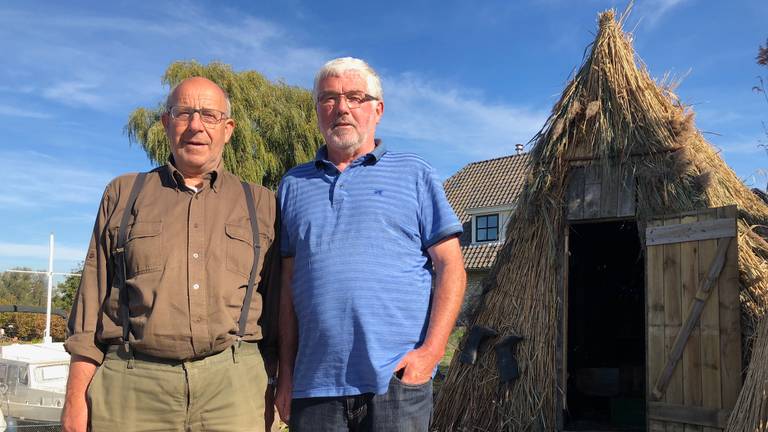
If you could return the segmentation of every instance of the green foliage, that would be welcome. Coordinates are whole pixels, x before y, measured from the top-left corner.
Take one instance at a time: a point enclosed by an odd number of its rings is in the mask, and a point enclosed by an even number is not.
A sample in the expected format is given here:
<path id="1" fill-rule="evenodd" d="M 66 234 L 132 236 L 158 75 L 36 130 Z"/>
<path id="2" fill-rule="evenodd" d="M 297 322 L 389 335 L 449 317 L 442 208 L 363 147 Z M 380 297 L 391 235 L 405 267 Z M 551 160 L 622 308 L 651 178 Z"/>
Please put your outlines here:
<path id="1" fill-rule="evenodd" d="M 171 88 L 188 77 L 203 76 L 215 82 L 229 94 L 232 105 L 232 117 L 237 124 L 230 142 L 224 149 L 223 160 L 226 168 L 242 178 L 275 189 L 285 170 L 311 159 L 324 140 L 316 128 L 317 120 L 311 93 L 307 90 L 280 82 L 271 82 L 258 72 L 252 71 L 234 72 L 229 65 L 216 62 L 205 65 L 192 61 L 171 63 L 161 81 Z M 165 101 L 161 101 L 155 108 L 138 108 L 131 113 L 124 129 L 131 143 L 139 143 L 154 163 L 165 163 L 170 152 L 168 143 L 160 119 L 165 107 Z"/>
<path id="2" fill-rule="evenodd" d="M 45 315 L 33 313 L 0 313 L 0 325 L 6 332 L 6 336 L 13 341 L 14 338 L 23 341 L 37 341 L 41 340 L 44 334 L 45 324 Z M 55 315 L 51 317 L 51 336 L 54 341 L 62 341 L 65 339 L 66 327 L 66 321 L 61 317 Z"/>
<path id="3" fill-rule="evenodd" d="M 466 328 L 463 326 L 456 326 L 453 330 L 447 343 L 444 355 L 438 365 L 438 372 L 433 381 L 433 394 L 437 396 L 445 381 L 445 377 L 447 376 L 449 367 L 454 356 L 459 350 L 458 350 L 460 342 L 464 335 Z"/>
<path id="4" fill-rule="evenodd" d="M 4 272 L 0 276 L 0 304 L 12 305 L 41 306 L 45 305 L 46 292 L 47 288 L 47 277 L 43 274 Z M 29 271 L 29 268 L 16 268 L 13 270 L 22 270 Z"/>
<path id="5" fill-rule="evenodd" d="M 47 276 L 43 274 L 4 272 L 0 274 L 0 304 L 7 305 L 39 306 L 44 307 L 46 303 L 47 287 Z M 28 313 L 0 313 L 0 327 L 5 328 L 7 336 L 29 341 L 42 338 L 45 326 L 45 315 Z M 60 317 L 53 316 L 51 323 L 52 337 L 57 340 L 63 340 L 65 332 L 66 322 Z M 13 270 L 31 270 L 28 268 L 16 268 Z"/>
<path id="6" fill-rule="evenodd" d="M 70 271 L 70 273 L 78 273 L 77 275 L 70 275 L 62 282 L 57 285 L 52 302 L 54 308 L 63 309 L 68 315 L 70 312 L 81 280 L 79 273 L 83 272 L 83 263 L 81 262 L 78 266 Z"/>

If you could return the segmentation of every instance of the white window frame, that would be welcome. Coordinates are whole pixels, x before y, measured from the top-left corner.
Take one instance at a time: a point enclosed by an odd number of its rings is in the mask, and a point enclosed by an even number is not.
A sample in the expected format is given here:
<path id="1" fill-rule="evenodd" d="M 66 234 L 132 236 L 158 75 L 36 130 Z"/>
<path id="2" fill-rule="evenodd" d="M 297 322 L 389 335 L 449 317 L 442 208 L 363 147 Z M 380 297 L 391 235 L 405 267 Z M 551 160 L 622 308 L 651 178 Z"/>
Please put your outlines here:
<path id="1" fill-rule="evenodd" d="M 506 228 L 511 214 L 515 207 L 514 205 L 503 205 L 501 206 L 497 206 L 477 208 L 467 209 L 466 212 L 471 218 L 471 236 L 473 245 L 490 244 L 502 243 L 505 239 Z M 498 240 L 494 241 L 477 241 L 476 236 L 477 216 L 488 216 L 498 214 Z"/>

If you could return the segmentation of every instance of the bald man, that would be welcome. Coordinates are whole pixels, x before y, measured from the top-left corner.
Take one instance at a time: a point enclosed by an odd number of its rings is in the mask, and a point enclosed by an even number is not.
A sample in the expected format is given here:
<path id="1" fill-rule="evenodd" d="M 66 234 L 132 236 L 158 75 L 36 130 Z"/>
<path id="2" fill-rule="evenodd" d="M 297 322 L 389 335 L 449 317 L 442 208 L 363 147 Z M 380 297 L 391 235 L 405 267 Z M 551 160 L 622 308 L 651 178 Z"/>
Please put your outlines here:
<path id="1" fill-rule="evenodd" d="M 186 78 L 169 94 L 162 120 L 172 153 L 167 164 L 147 173 L 122 175 L 109 183 L 102 198 L 76 298 L 68 323 L 69 335 L 65 346 L 72 356 L 62 419 L 63 431 L 197 431 L 262 431 L 271 420 L 272 402 L 265 403 L 265 395 L 271 395 L 270 377 L 276 369 L 275 323 L 278 303 L 280 265 L 275 196 L 268 189 L 242 182 L 223 167 L 222 152 L 235 128 L 228 96 L 219 86 L 203 77 Z"/>

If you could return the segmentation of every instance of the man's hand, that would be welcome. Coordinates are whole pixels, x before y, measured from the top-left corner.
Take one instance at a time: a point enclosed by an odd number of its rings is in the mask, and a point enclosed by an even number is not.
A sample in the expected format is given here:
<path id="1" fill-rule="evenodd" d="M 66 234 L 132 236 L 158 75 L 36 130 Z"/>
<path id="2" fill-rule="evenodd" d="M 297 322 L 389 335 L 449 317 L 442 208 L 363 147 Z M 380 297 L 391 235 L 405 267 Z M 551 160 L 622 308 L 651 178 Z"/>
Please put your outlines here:
<path id="1" fill-rule="evenodd" d="M 97 367 L 96 363 L 92 360 L 78 355 L 73 355 L 71 359 L 64 407 L 62 411 L 61 424 L 62 422 L 62 432 L 86 432 L 88 425 L 88 417 L 89 415 L 86 394 L 87 389 L 96 371 Z"/>
<path id="2" fill-rule="evenodd" d="M 275 398 L 275 405 L 278 411 L 280 418 L 283 422 L 288 423 L 290 418 L 290 411 L 292 396 L 292 384 L 291 379 L 282 378 L 278 377 L 277 390 Z"/>
<path id="3" fill-rule="evenodd" d="M 400 379 L 403 383 L 411 385 L 418 385 L 423 384 L 430 380 L 434 369 L 441 359 L 443 353 L 432 351 L 423 346 L 408 352 L 398 364 L 394 371 L 403 371 L 402 376 Z"/>
<path id="4" fill-rule="evenodd" d="M 452 236 L 437 243 L 428 249 L 436 273 L 435 288 L 432 300 L 432 308 L 426 337 L 422 345 L 406 354 L 395 369 L 397 371 L 403 370 L 401 381 L 406 384 L 416 385 L 426 383 L 431 377 L 432 372 L 444 354 L 447 342 L 456 320 L 463 298 L 466 282 L 463 260 L 457 236 Z"/>

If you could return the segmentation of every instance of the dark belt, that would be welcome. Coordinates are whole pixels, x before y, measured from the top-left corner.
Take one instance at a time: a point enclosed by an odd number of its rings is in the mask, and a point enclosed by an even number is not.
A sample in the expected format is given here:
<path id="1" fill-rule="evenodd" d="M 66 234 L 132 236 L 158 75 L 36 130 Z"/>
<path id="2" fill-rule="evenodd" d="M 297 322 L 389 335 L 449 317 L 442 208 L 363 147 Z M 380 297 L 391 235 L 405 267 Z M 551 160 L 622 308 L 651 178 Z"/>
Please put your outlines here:
<path id="1" fill-rule="evenodd" d="M 109 353 L 117 353 L 118 357 L 124 360 L 128 360 L 132 358 L 136 360 L 161 364 L 165 364 L 174 366 L 182 364 L 185 361 L 193 361 L 203 359 L 204 357 L 193 359 L 182 360 L 158 357 L 143 353 L 131 348 L 129 353 L 126 349 L 124 345 L 111 345 L 107 348 Z M 211 353 L 208 355 L 214 355 L 220 352 Z"/>
<path id="2" fill-rule="evenodd" d="M 121 344 L 122 345 L 109 345 L 107 352 L 112 353 L 117 353 L 120 358 L 124 360 L 129 360 L 132 358 L 136 360 L 170 365 L 174 366 L 179 365 L 185 362 L 192 362 L 222 353 L 222 351 L 231 350 L 234 345 L 231 345 L 224 350 L 215 352 L 212 352 L 205 356 L 183 360 L 166 358 L 159 357 L 143 353 L 138 351 L 133 348 L 130 348 L 130 352 L 126 351 L 125 345 Z M 239 343 L 258 346 L 258 342 L 240 341 Z M 236 345 L 239 342 L 235 342 Z"/>

